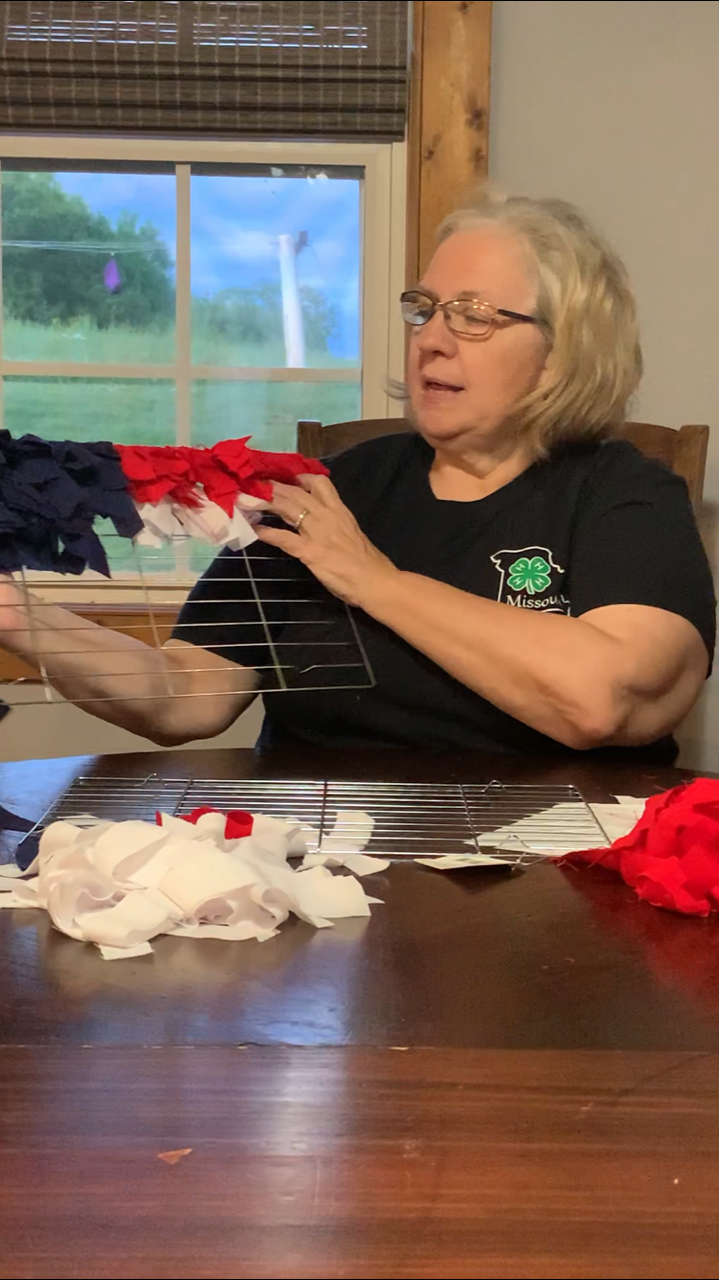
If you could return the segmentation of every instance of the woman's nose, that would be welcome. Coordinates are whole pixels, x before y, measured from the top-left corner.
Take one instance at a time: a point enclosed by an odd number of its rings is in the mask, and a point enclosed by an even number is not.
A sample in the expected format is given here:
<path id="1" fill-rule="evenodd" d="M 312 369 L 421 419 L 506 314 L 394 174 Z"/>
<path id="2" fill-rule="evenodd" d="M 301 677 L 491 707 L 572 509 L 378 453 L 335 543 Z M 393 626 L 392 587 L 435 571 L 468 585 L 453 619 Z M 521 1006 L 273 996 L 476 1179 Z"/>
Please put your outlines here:
<path id="1" fill-rule="evenodd" d="M 419 349 L 425 353 L 436 352 L 448 355 L 456 352 L 456 340 L 446 324 L 443 313 L 438 309 L 430 320 L 417 331 L 417 340 Z"/>

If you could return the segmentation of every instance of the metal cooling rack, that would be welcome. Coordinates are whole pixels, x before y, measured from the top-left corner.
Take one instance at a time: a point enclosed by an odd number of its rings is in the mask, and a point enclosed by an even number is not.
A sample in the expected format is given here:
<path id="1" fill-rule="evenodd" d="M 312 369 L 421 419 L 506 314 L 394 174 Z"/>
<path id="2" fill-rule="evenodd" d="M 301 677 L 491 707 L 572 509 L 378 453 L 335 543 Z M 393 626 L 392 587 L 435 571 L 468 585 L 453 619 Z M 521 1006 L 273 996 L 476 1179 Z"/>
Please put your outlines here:
<path id="1" fill-rule="evenodd" d="M 367 852 L 395 859 L 463 854 L 488 847 L 478 842 L 484 834 L 522 821 L 522 835 L 502 839 L 497 855 L 512 866 L 540 860 L 547 848 L 564 851 L 609 844 L 608 837 L 576 788 L 569 786 L 506 785 L 494 780 L 486 784 L 437 784 L 317 781 L 166 779 L 151 775 L 144 779 L 78 777 L 41 821 L 34 834 L 53 821 L 89 814 L 104 820 L 153 819 L 157 810 L 180 817 L 205 804 L 219 810 L 242 809 L 287 819 L 295 818 L 320 830 L 320 840 L 330 832 L 338 810 L 367 811 L 376 822 Z M 553 817 L 552 808 L 569 803 L 578 806 Z"/>
<path id="2" fill-rule="evenodd" d="M 237 693 L 246 690 L 242 667 L 256 670 L 260 694 L 288 691 L 370 688 L 376 683 L 351 610 L 327 591 L 302 564 L 286 556 L 268 557 L 251 549 L 241 552 L 246 576 L 213 578 L 213 589 L 206 599 L 194 603 L 195 615 L 190 633 L 184 636 L 199 648 L 195 673 L 214 670 L 201 662 L 205 638 L 212 632 L 212 652 L 237 664 Z M 186 538 L 156 550 L 135 546 L 110 534 L 103 539 L 113 570 L 113 578 L 85 577 L 80 585 L 85 594 L 90 590 L 94 606 L 113 615 L 112 631 L 134 637 L 157 649 L 170 637 L 174 621 L 192 588 L 194 578 L 218 552 Z M 30 649 L 40 678 L 12 681 L 29 691 L 22 704 L 61 702 L 51 684 L 53 660 L 65 652 L 59 646 L 50 652 L 45 639 L 40 652 L 39 638 L 43 631 L 43 611 L 49 603 L 81 611 L 77 578 L 19 572 L 15 577 L 25 596 Z M 107 681 L 135 680 L 123 666 L 122 649 L 106 649 Z M 178 693 L 177 680 L 168 674 L 166 691 L 152 697 L 213 697 L 214 692 Z M 137 698 L 129 688 L 93 697 L 92 702 Z M 229 584 L 237 600 L 224 598 L 222 589 Z M 62 634 L 83 629 L 79 621 L 77 628 L 67 627 Z M 103 681 L 105 674 L 95 672 L 94 681 Z"/>

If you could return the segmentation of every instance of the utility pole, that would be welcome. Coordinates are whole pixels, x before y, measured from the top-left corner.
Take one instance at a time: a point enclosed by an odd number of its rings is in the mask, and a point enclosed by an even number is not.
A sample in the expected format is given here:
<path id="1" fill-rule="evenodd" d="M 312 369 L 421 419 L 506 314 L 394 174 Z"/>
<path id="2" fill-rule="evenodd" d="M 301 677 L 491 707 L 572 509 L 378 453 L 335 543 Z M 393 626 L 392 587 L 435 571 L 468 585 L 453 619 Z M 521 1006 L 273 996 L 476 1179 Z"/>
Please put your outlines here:
<path id="1" fill-rule="evenodd" d="M 303 316 L 298 282 L 296 261 L 299 254 L 308 242 L 307 232 L 300 232 L 298 237 L 286 233 L 279 236 L 279 256 L 281 283 L 283 321 L 286 368 L 304 368 L 306 363 Z"/>

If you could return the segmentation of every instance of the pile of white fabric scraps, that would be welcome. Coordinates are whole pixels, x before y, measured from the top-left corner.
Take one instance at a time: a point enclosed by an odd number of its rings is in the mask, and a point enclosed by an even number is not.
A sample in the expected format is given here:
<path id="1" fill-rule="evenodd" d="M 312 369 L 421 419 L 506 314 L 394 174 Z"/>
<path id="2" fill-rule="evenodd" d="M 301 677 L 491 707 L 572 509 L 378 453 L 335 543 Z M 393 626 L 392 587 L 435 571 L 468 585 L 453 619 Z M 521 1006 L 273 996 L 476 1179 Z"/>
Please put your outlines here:
<path id="1" fill-rule="evenodd" d="M 340 918 L 369 916 L 371 904 L 381 901 L 367 896 L 357 877 L 386 870 L 388 862 L 361 853 L 372 834 L 373 821 L 366 813 L 338 812 L 335 827 L 318 848 L 318 831 L 299 822 L 237 811 L 228 815 L 204 808 L 182 819 L 158 813 L 156 825 L 145 821 L 108 822 L 85 816 L 51 824 L 41 836 L 38 856 L 22 878 L 17 868 L 0 867 L 0 908 L 45 908 L 56 928 L 70 937 L 97 945 L 105 959 L 131 958 L 152 952 L 150 940 L 163 933 L 182 937 L 264 941 L 273 937 L 291 912 L 320 930 Z M 301 866 L 295 870 L 287 859 L 302 856 Z M 334 875 L 330 867 L 342 868 L 342 874 Z"/>

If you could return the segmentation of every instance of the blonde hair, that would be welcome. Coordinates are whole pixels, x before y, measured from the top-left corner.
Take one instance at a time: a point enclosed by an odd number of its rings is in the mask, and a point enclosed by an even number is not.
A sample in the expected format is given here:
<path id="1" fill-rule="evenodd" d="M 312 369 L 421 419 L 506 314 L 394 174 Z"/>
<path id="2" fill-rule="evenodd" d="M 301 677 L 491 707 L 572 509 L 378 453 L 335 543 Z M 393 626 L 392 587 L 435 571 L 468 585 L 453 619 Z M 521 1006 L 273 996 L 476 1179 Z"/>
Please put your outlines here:
<path id="1" fill-rule="evenodd" d="M 531 439 L 536 455 L 540 457 L 562 442 L 595 440 L 611 435 L 625 423 L 629 401 L 637 389 L 643 369 L 634 295 L 623 262 L 576 208 L 561 200 L 506 196 L 484 187 L 469 205 L 450 215 L 439 228 L 439 243 L 458 232 L 491 223 L 517 235 L 527 248 L 538 286 L 536 314 L 547 340 L 549 351 L 546 365 L 537 387 L 518 404 L 512 420 L 515 428 Z"/>

